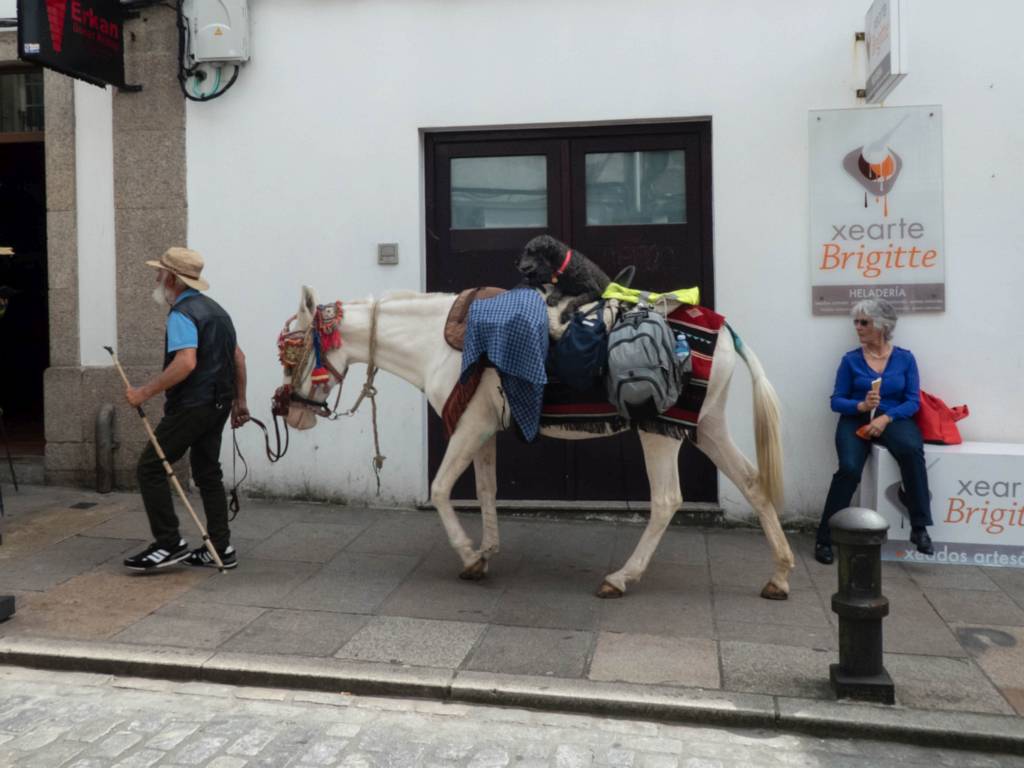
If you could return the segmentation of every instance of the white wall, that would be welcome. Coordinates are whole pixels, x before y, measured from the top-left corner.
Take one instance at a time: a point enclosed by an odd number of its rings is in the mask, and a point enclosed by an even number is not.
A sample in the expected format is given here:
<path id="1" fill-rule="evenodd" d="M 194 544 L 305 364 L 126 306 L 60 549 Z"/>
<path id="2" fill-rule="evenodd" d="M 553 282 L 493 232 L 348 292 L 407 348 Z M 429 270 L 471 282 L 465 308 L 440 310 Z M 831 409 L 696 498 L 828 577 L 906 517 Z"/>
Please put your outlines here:
<path id="1" fill-rule="evenodd" d="M 315 285 L 322 300 L 359 297 L 393 288 L 423 287 L 424 248 L 421 128 L 511 126 L 711 116 L 713 143 L 714 248 L 718 307 L 758 352 L 784 403 L 788 514 L 817 516 L 835 463 L 828 398 L 840 354 L 856 344 L 848 319 L 811 317 L 809 297 L 807 110 L 857 106 L 854 89 L 863 85 L 863 52 L 854 42 L 868 0 L 709 3 L 702 0 L 586 0 L 491 2 L 461 0 L 346 2 L 252 0 L 253 57 L 233 91 L 216 101 L 187 108 L 189 242 L 206 255 L 213 295 L 233 312 L 250 362 L 250 403 L 262 414 L 280 377 L 273 342 L 283 320 L 296 309 L 300 284 Z M 897 330 L 897 342 L 918 354 L 925 385 L 952 403 L 969 402 L 973 415 L 960 425 L 966 439 L 1013 441 L 1024 435 L 1024 413 L 1017 403 L 1024 339 L 1019 308 L 1021 247 L 1016 234 L 1024 192 L 1024 145 L 1017 134 L 1024 121 L 1024 83 L 1016 35 L 1024 20 L 1024 5 L 1012 0 L 962 4 L 911 0 L 911 72 L 889 104 L 942 104 L 944 117 L 947 278 L 947 312 L 906 318 Z M 362 416 L 296 436 L 289 458 L 273 469 L 253 460 L 255 481 L 276 489 L 368 497 L 373 491 L 369 419 Z M 402 503 L 425 496 L 424 408 L 419 392 L 385 375 L 381 387 L 385 493 Z M 739 372 L 729 412 L 738 444 L 752 455 L 748 377 Z M 374 260 L 377 241 L 401 245 L 402 265 L 378 268 Z M 745 514 L 748 506 L 724 480 L 720 497 L 729 513 Z M 243 434 L 248 455 L 258 456 L 255 430 Z"/>
<path id="2" fill-rule="evenodd" d="M 110 357 L 102 347 L 116 343 L 116 253 L 113 166 L 112 90 L 74 80 L 76 214 L 79 264 L 80 352 L 82 366 L 110 366 Z"/>
<path id="3" fill-rule="evenodd" d="M 17 0 L 0 0 L 0 18 L 17 18 Z"/>

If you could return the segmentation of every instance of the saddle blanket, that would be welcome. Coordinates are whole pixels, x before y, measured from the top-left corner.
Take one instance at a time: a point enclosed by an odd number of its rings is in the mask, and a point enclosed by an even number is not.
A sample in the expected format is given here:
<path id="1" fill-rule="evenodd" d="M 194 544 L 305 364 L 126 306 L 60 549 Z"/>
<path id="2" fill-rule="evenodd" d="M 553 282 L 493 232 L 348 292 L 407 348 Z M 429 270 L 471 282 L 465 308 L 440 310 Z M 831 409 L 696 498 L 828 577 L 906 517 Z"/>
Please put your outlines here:
<path id="1" fill-rule="evenodd" d="M 720 331 L 725 324 L 725 318 L 708 308 L 683 304 L 673 309 L 665 318 L 674 332 L 684 333 L 690 345 L 692 358 L 692 375 L 676 404 L 654 419 L 636 424 L 642 429 L 678 437 L 694 433 L 711 374 L 714 351 Z M 608 400 L 602 382 L 597 382 L 594 391 L 580 393 L 556 381 L 551 381 L 543 389 L 540 425 L 605 434 L 630 426 Z M 458 420 L 479 384 L 482 367 L 477 367 L 476 371 L 456 385 L 446 403 L 442 415 L 446 433 L 449 437 L 457 426 Z"/>
<path id="2" fill-rule="evenodd" d="M 474 391 L 484 362 L 489 362 L 498 370 L 513 419 L 527 441 L 532 441 L 538 433 L 544 389 L 547 379 L 545 364 L 549 346 L 548 315 L 545 300 L 539 292 L 528 288 L 512 290 L 489 299 L 475 300 L 470 307 L 464 340 L 460 383 L 465 384 L 475 380 Z"/>

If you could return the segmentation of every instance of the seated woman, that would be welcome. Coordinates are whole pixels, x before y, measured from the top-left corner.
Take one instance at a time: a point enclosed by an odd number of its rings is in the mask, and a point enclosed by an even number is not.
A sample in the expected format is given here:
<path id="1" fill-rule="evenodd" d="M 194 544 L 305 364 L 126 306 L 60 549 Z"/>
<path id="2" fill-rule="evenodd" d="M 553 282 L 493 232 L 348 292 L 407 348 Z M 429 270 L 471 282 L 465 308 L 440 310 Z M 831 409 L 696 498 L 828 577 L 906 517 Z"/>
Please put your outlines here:
<path id="1" fill-rule="evenodd" d="M 899 464 L 912 528 L 910 540 L 922 554 L 931 555 L 934 551 L 926 526 L 932 525 L 928 484 L 921 433 L 912 418 L 918 410 L 920 398 L 918 369 L 913 353 L 890 343 L 897 320 L 895 309 L 887 301 L 868 299 L 855 304 L 851 312 L 860 347 L 845 354 L 840 363 L 831 400 L 831 409 L 840 415 L 835 437 L 839 468 L 832 478 L 816 538 L 815 559 L 825 565 L 833 562 L 829 518 L 849 505 L 874 440 L 887 448 Z M 871 382 L 881 377 L 880 391 L 872 392 Z"/>

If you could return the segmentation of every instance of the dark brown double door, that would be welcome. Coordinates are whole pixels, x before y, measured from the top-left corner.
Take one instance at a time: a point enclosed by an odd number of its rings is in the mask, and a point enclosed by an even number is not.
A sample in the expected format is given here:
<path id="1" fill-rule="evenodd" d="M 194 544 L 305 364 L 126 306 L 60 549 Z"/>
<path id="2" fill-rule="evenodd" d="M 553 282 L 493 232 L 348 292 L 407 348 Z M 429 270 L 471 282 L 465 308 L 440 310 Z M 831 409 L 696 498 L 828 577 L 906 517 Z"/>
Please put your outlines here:
<path id="1" fill-rule="evenodd" d="M 520 280 L 513 263 L 526 241 L 539 234 L 550 234 L 586 254 L 612 276 L 628 264 L 637 266 L 633 286 L 659 291 L 699 285 L 704 306 L 714 307 L 713 261 L 711 247 L 710 124 L 706 122 L 571 129 L 430 134 L 426 135 L 427 290 L 453 292 L 477 285 L 515 286 Z M 502 500 L 571 501 L 646 501 L 650 497 L 639 441 L 633 433 L 603 439 L 566 441 L 544 438 L 525 446 L 509 430 L 498 437 L 498 498 Z M 691 445 L 684 445 L 679 461 L 686 502 L 717 502 L 717 476 L 713 465 Z M 431 412 L 429 428 L 429 470 L 434 477 L 446 445 L 440 420 Z M 475 498 L 471 468 L 455 487 L 454 499 Z"/>

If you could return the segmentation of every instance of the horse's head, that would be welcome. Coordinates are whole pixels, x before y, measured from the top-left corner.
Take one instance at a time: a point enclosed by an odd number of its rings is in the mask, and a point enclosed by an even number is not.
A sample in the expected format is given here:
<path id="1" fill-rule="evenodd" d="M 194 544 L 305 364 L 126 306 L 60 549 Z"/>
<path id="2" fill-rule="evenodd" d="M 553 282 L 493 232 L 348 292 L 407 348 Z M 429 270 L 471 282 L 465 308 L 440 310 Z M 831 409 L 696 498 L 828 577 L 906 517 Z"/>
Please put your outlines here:
<path id="1" fill-rule="evenodd" d="M 284 416 L 288 425 L 302 431 L 316 426 L 317 416 L 329 417 L 333 414 L 327 400 L 333 387 L 342 383 L 348 368 L 348 359 L 341 342 L 340 327 L 343 312 L 341 302 L 318 306 L 316 294 L 312 288 L 304 285 L 298 310 L 286 323 L 278 338 L 279 359 L 284 369 L 284 384 L 275 392 L 273 404 L 274 414 Z"/>

